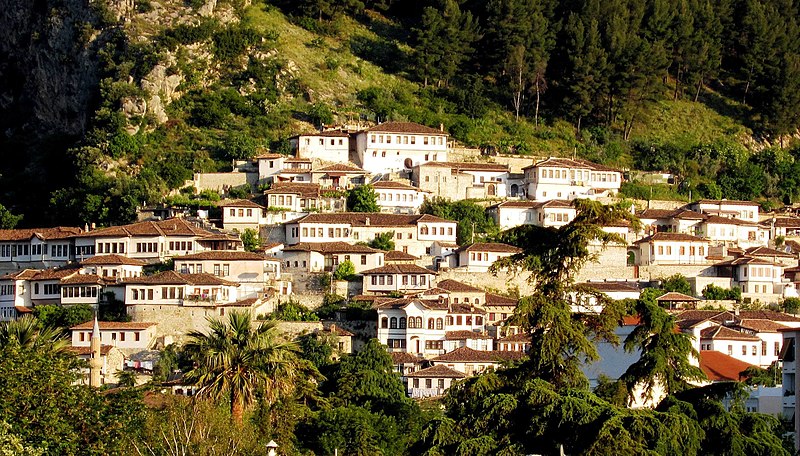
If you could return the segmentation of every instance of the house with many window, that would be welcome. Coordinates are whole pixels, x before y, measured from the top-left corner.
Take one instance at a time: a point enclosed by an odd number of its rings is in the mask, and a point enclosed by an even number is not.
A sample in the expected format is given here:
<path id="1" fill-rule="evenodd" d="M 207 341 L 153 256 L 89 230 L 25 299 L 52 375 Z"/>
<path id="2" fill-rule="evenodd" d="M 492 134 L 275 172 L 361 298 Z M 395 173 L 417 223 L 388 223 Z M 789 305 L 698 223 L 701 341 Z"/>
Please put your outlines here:
<path id="1" fill-rule="evenodd" d="M 760 206 L 757 202 L 749 201 L 729 200 L 724 199 L 720 200 L 699 200 L 689 205 L 689 209 L 711 216 L 716 216 L 740 220 L 755 223 L 760 222 L 759 214 Z"/>
<path id="2" fill-rule="evenodd" d="M 282 169 L 273 177 L 272 182 L 310 182 L 311 180 L 312 160 L 305 158 L 294 157 L 292 158 L 284 158 L 282 161 Z"/>
<path id="3" fill-rule="evenodd" d="M 579 159 L 555 158 L 548 158 L 523 168 L 525 176 L 526 193 L 529 200 L 543 201 L 554 199 L 572 200 L 578 198 L 593 198 L 613 194 L 619 191 L 622 180 L 622 171 L 606 166 Z"/>
<path id="4" fill-rule="evenodd" d="M 361 272 L 363 276 L 363 294 L 387 294 L 396 292 L 407 293 L 426 290 L 431 286 L 437 274 L 436 272 L 430 270 L 414 264 L 387 264 L 380 267 L 366 270 Z"/>
<path id="5" fill-rule="evenodd" d="M 414 185 L 425 191 L 437 196 L 454 200 L 496 198 L 504 198 L 509 195 L 509 165 L 491 163 L 431 161 L 418 164 L 413 167 L 411 178 Z"/>
<path id="6" fill-rule="evenodd" d="M 72 260 L 83 258 L 79 256 L 76 257 L 74 236 L 84 232 L 78 227 L 54 227 L 52 228 L 13 229 L 0 230 L 0 269 L 13 270 L 28 268 L 45 268 L 61 266 Z"/>
<path id="7" fill-rule="evenodd" d="M 146 263 L 141 260 L 129 258 L 123 255 L 117 254 L 106 254 L 102 255 L 96 255 L 85 260 L 80 263 L 85 274 L 94 274 L 106 279 L 115 280 L 119 280 L 130 277 L 138 277 L 142 275 L 143 267 Z"/>
<path id="8" fill-rule="evenodd" d="M 333 130 L 310 133 L 297 135 L 289 138 L 289 143 L 296 156 L 300 158 L 330 162 L 344 163 L 348 161 L 349 153 L 349 136 L 346 132 Z"/>
<path id="9" fill-rule="evenodd" d="M 379 181 L 371 184 L 375 192 L 377 201 L 382 213 L 409 214 L 417 214 L 428 192 L 402 182 L 394 181 Z"/>
<path id="10" fill-rule="evenodd" d="M 469 272 L 487 272 L 494 263 L 499 260 L 521 252 L 522 250 L 516 247 L 506 244 L 498 243 L 487 243 L 479 242 L 463 247 L 457 250 L 458 256 L 458 267 Z"/>
<path id="11" fill-rule="evenodd" d="M 284 167 L 284 160 L 289 157 L 280 154 L 272 153 L 265 153 L 255 157 L 258 169 L 258 178 L 259 183 L 269 183 L 273 181 L 277 175 L 281 172 Z"/>
<path id="12" fill-rule="evenodd" d="M 576 217 L 576 209 L 569 201 L 556 199 L 545 201 L 507 201 L 490 206 L 486 209 L 486 213 L 493 218 L 501 231 L 523 225 L 531 225 L 545 227 L 553 227 L 557 228 L 567 224 Z"/>
<path id="13" fill-rule="evenodd" d="M 153 348 L 156 343 L 156 331 L 157 323 L 151 322 L 118 322 L 98 321 L 100 333 L 101 344 L 118 348 L 126 354 L 130 354 Z M 71 327 L 71 346 L 76 347 L 90 347 L 90 343 L 94 322 L 93 320 Z"/>
<path id="14" fill-rule="evenodd" d="M 284 211 L 290 215 L 289 220 L 298 218 L 306 213 L 315 211 L 330 212 L 340 212 L 346 210 L 346 197 L 338 192 L 332 192 L 322 189 L 319 183 L 301 182 L 277 182 L 264 192 L 267 204 L 268 211 Z"/>
<path id="15" fill-rule="evenodd" d="M 184 273 L 173 271 L 165 271 L 154 275 L 124 279 L 121 284 L 124 288 L 124 300 L 128 308 L 139 305 L 178 306 L 194 307 L 213 306 L 237 301 L 239 284 L 231 281 L 225 280 L 207 272 Z"/>
<path id="16" fill-rule="evenodd" d="M 219 201 L 216 205 L 221 209 L 223 226 L 224 230 L 235 230 L 243 233 L 247 229 L 258 230 L 263 218 L 264 207 L 254 201 L 243 199 Z"/>
<path id="17" fill-rule="evenodd" d="M 208 273 L 225 280 L 239 284 L 238 293 L 239 299 L 261 296 L 269 288 L 281 290 L 280 286 L 282 262 L 276 258 L 269 258 L 262 254 L 242 251 L 206 251 L 174 258 L 174 270 L 182 274 Z"/>
<path id="18" fill-rule="evenodd" d="M 384 265 L 384 251 L 372 248 L 365 245 L 352 244 L 337 241 L 335 242 L 304 242 L 284 247 L 281 256 L 285 270 L 289 272 L 303 272 L 310 273 L 333 272 L 343 261 L 350 261 L 354 266 L 357 275 L 364 271 L 374 269 Z"/>
<path id="19" fill-rule="evenodd" d="M 710 245 L 709 240 L 687 234 L 663 232 L 659 232 L 634 242 L 635 249 L 633 251 L 636 258 L 636 264 L 643 265 L 674 265 L 709 264 L 707 257 Z"/>
<path id="20" fill-rule="evenodd" d="M 448 141 L 448 134 L 441 130 L 410 122 L 386 122 L 356 134 L 356 153 L 361 167 L 373 174 L 386 174 L 394 172 L 409 171 L 421 163 L 441 161 L 447 161 Z"/>
<path id="21" fill-rule="evenodd" d="M 455 243 L 456 237 L 456 222 L 429 215 L 413 215 L 370 213 L 313 213 L 296 220 L 284 223 L 286 243 L 290 245 L 302 242 L 345 242 L 349 243 L 368 242 L 380 234 L 392 232 L 396 249 L 417 256 L 430 255 L 434 242 L 441 241 Z"/>
<path id="22" fill-rule="evenodd" d="M 344 162 L 342 163 L 337 163 L 312 169 L 311 174 L 311 178 L 312 182 L 317 183 L 325 190 L 346 190 L 351 189 L 356 186 L 363 185 L 368 182 L 368 172 L 354 165 Z"/>

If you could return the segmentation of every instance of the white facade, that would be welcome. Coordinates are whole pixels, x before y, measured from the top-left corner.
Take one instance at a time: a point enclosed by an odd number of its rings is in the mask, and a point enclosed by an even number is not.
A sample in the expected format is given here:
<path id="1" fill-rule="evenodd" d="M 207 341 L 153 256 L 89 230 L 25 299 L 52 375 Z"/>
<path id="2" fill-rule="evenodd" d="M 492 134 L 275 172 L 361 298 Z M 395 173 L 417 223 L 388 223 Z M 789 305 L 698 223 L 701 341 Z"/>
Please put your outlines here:
<path id="1" fill-rule="evenodd" d="M 638 248 L 636 262 L 640 265 L 658 265 L 707 264 L 709 241 L 695 236 L 675 233 L 657 233 L 635 242 Z"/>
<path id="2" fill-rule="evenodd" d="M 101 342 L 102 345 L 106 345 L 122 349 L 128 352 L 144 350 L 152 348 L 156 341 L 156 323 L 122 322 L 107 322 L 103 321 L 99 323 Z M 71 328 L 71 343 L 73 347 L 89 347 L 92 331 L 93 322 L 90 321 Z"/>
<path id="3" fill-rule="evenodd" d="M 270 182 L 276 175 L 280 173 L 284 166 L 284 158 L 289 158 L 279 154 L 268 153 L 255 157 L 258 165 L 258 172 L 259 182 Z"/>
<path id="4" fill-rule="evenodd" d="M 362 271 L 363 279 L 363 294 L 386 294 L 394 292 L 404 292 L 404 293 L 427 290 L 433 283 L 435 279 L 436 273 L 432 271 L 414 264 L 389 264 L 378 268 Z"/>
<path id="5" fill-rule="evenodd" d="M 347 133 L 336 131 L 326 131 L 310 134 L 303 134 L 290 138 L 289 141 L 298 158 L 304 158 L 312 160 L 319 160 L 332 162 L 345 163 L 348 161 L 349 149 L 349 137 Z"/>
<path id="6" fill-rule="evenodd" d="M 539 201 L 554 199 L 563 199 L 570 200 L 578 198 L 593 198 L 617 192 L 621 186 L 622 178 L 622 173 L 618 170 L 581 160 L 575 160 L 560 158 L 549 158 L 524 168 L 526 186 L 528 199 Z"/>
<path id="7" fill-rule="evenodd" d="M 372 185 L 377 197 L 377 202 L 381 209 L 381 212 L 403 214 L 417 214 L 421 205 L 425 199 L 426 193 L 418 188 L 400 182 L 384 181 L 378 181 Z"/>
<path id="8" fill-rule="evenodd" d="M 737 219 L 753 223 L 757 223 L 760 221 L 759 216 L 760 205 L 751 201 L 722 200 L 700 200 L 690 205 L 690 208 L 701 213 L 711 215 Z"/>
<path id="9" fill-rule="evenodd" d="M 490 206 L 486 212 L 495 220 L 501 231 L 523 225 L 532 225 L 546 227 L 560 227 L 566 225 L 576 217 L 576 210 L 568 201 L 558 200 L 552 200 L 544 202 L 522 201 L 509 201 Z"/>
<path id="10" fill-rule="evenodd" d="M 422 163 L 433 161 L 447 161 L 448 135 L 442 131 L 409 122 L 387 122 L 356 134 L 356 152 L 362 168 L 374 174 L 383 174 L 408 170 Z"/>

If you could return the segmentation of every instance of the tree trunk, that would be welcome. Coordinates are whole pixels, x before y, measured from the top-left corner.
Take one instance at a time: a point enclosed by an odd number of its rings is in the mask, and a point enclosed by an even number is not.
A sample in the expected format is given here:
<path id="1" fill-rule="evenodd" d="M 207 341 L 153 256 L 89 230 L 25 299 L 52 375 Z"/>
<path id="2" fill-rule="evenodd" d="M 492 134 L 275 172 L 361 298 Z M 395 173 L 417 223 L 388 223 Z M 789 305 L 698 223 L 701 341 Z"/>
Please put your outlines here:
<path id="1" fill-rule="evenodd" d="M 582 116 L 579 115 L 577 121 L 576 136 L 579 140 L 580 138 L 581 126 Z"/>
<path id="2" fill-rule="evenodd" d="M 540 84 L 538 79 L 537 77 L 536 88 L 536 94 L 535 115 L 535 126 L 538 127 L 538 117 L 539 113 L 540 97 Z"/>
<path id="3" fill-rule="evenodd" d="M 679 89 L 680 78 L 680 74 L 681 74 L 679 69 L 676 69 L 676 73 L 675 86 L 674 92 L 673 101 L 677 101 L 678 97 Z"/>
<path id="4" fill-rule="evenodd" d="M 231 395 L 231 418 L 234 423 L 239 426 L 243 425 L 243 420 L 244 406 L 241 398 L 239 394 L 232 390 Z"/>
<path id="5" fill-rule="evenodd" d="M 750 80 L 748 79 L 746 83 L 742 103 L 745 104 L 746 104 L 746 100 L 748 93 L 750 84 Z"/>
<path id="6" fill-rule="evenodd" d="M 698 82 L 696 93 L 694 98 L 694 102 L 697 102 L 699 98 L 699 95 L 703 86 L 703 77 L 702 74 Z"/>
<path id="7" fill-rule="evenodd" d="M 613 103 L 613 93 L 609 91 L 608 99 L 607 116 L 607 120 L 606 122 L 608 127 L 610 127 L 612 123 Z"/>

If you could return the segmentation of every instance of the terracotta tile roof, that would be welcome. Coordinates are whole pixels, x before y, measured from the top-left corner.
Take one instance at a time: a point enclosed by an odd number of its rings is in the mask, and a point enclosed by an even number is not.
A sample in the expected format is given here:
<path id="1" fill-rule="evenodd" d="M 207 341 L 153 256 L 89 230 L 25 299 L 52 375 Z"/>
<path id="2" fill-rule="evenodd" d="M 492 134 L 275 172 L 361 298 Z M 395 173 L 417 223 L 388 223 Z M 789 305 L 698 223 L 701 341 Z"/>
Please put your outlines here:
<path id="1" fill-rule="evenodd" d="M 700 335 L 700 339 L 725 340 L 754 341 L 760 341 L 761 339 L 755 336 L 728 328 L 720 325 L 711 327 L 701 330 Z"/>
<path id="2" fill-rule="evenodd" d="M 506 165 L 493 163 L 465 162 L 427 162 L 419 166 L 448 168 L 455 172 L 472 171 L 481 172 L 479 171 L 488 172 L 508 172 L 510 168 Z"/>
<path id="3" fill-rule="evenodd" d="M 437 365 L 407 374 L 406 377 L 415 378 L 457 378 L 459 379 L 467 377 L 465 374 L 450 368 L 444 365 L 438 364 Z"/>
<path id="4" fill-rule="evenodd" d="M 252 307 L 257 301 L 258 303 L 258 298 L 249 298 L 227 303 L 217 304 L 218 307 Z"/>
<path id="5" fill-rule="evenodd" d="M 569 168 L 578 169 L 586 169 L 600 171 L 604 171 L 621 172 L 614 168 L 580 159 L 574 159 L 550 157 L 552 158 L 545 159 L 531 165 L 521 168 L 524 170 L 532 168 L 545 167 Z"/>
<path id="6" fill-rule="evenodd" d="M 105 254 L 101 255 L 96 255 L 87 259 L 82 261 L 80 264 L 84 266 L 95 265 L 121 265 L 142 266 L 146 264 L 144 261 L 127 257 L 127 256 L 116 254 Z"/>
<path id="7" fill-rule="evenodd" d="M 345 329 L 340 326 L 332 324 L 323 330 L 329 332 L 338 336 L 343 337 L 353 337 L 354 335 L 353 333 Z"/>
<path id="8" fill-rule="evenodd" d="M 374 189 L 393 189 L 404 190 L 423 191 L 418 188 L 407 184 L 402 182 L 392 181 L 379 181 L 371 184 Z"/>
<path id="9" fill-rule="evenodd" d="M 770 261 L 760 258 L 755 258 L 746 256 L 728 260 L 722 261 L 714 264 L 714 266 L 733 266 L 749 264 L 764 265 L 777 265 Z"/>
<path id="10" fill-rule="evenodd" d="M 99 276 L 95 274 L 74 274 L 59 280 L 62 285 L 75 285 L 79 284 L 92 285 L 105 285 L 109 283 L 114 283 L 111 279 L 105 278 Z"/>
<path id="11" fill-rule="evenodd" d="M 796 256 L 790 253 L 783 251 L 762 246 L 757 247 L 752 247 L 745 250 L 746 254 L 752 256 L 763 256 L 776 257 L 791 258 L 795 258 Z"/>
<path id="12" fill-rule="evenodd" d="M 483 309 L 467 303 L 449 303 L 448 306 L 448 314 L 458 314 L 483 315 L 487 312 Z"/>
<path id="13" fill-rule="evenodd" d="M 320 184 L 316 183 L 290 182 L 274 182 L 269 189 L 264 192 L 265 195 L 276 194 L 288 194 L 299 195 L 304 198 L 316 198 L 320 196 L 321 190 Z"/>
<path id="14" fill-rule="evenodd" d="M 642 323 L 641 322 L 641 317 L 638 315 L 625 315 L 627 316 L 623 316 L 622 322 L 622 326 L 637 326 Z"/>
<path id="15" fill-rule="evenodd" d="M 739 312 L 739 319 L 760 319 L 781 322 L 800 322 L 800 317 L 781 312 L 779 312 L 768 310 L 743 310 Z"/>
<path id="16" fill-rule="evenodd" d="M 781 217 L 763 221 L 762 220 L 761 225 L 770 226 L 772 225 L 772 220 L 774 220 L 774 226 L 784 228 L 800 228 L 800 218 L 792 217 Z"/>
<path id="17" fill-rule="evenodd" d="M 305 158 L 293 157 L 289 157 L 284 160 L 284 163 L 312 163 L 311 159 Z"/>
<path id="18" fill-rule="evenodd" d="M 283 247 L 283 252 L 300 251 L 307 251 L 325 253 L 355 253 L 370 254 L 383 252 L 380 250 L 363 245 L 355 244 L 350 244 L 339 241 L 335 242 L 303 242 L 288 246 Z"/>
<path id="19" fill-rule="evenodd" d="M 676 292 L 668 292 L 656 298 L 657 301 L 670 302 L 694 302 L 701 301 L 700 299 L 684 294 Z"/>
<path id="20" fill-rule="evenodd" d="M 124 322 L 100 321 L 98 323 L 101 330 L 144 330 L 156 325 L 159 323 L 151 322 Z M 93 329 L 94 320 L 89 320 L 89 321 L 76 325 L 70 328 L 72 330 L 89 330 Z"/>
<path id="21" fill-rule="evenodd" d="M 144 221 L 131 224 L 98 229 L 76 235 L 75 237 L 117 237 L 140 236 L 179 236 L 204 237 L 213 235 L 213 233 L 194 225 L 182 218 L 171 218 L 171 219 L 156 221 Z"/>
<path id="22" fill-rule="evenodd" d="M 445 340 L 457 340 L 480 339 L 492 339 L 492 337 L 485 334 L 478 333 L 473 331 L 465 330 L 461 330 L 457 331 L 446 331 L 445 336 Z"/>
<path id="23" fill-rule="evenodd" d="M 360 227 L 366 226 L 387 227 L 392 227 L 415 226 L 421 222 L 434 223 L 457 223 L 457 222 L 436 217 L 427 214 L 421 215 L 390 214 L 378 213 L 366 213 L 345 212 L 341 213 L 315 213 L 309 214 L 297 220 L 285 223 L 287 224 L 310 223 L 337 224 L 347 224 Z"/>
<path id="24" fill-rule="evenodd" d="M 706 220 L 707 216 L 698 212 L 686 209 L 678 209 L 673 213 L 672 217 L 677 219 L 692 220 Z"/>
<path id="25" fill-rule="evenodd" d="M 401 251 L 395 250 L 387 251 L 384 256 L 384 260 L 387 262 L 392 261 L 415 261 L 419 259 L 419 258 L 413 255 Z"/>
<path id="26" fill-rule="evenodd" d="M 174 271 L 165 271 L 154 275 L 130 278 L 123 279 L 123 284 L 160 285 L 204 285 L 213 286 L 217 285 L 226 286 L 238 286 L 237 283 L 232 282 L 221 279 L 211 274 L 206 273 L 194 274 L 184 274 Z"/>
<path id="27" fill-rule="evenodd" d="M 640 292 L 640 290 L 635 286 L 622 282 L 615 282 L 587 282 L 579 284 L 579 286 L 591 288 L 597 291 L 604 292 L 604 293 L 611 292 Z"/>
<path id="28" fill-rule="evenodd" d="M 317 137 L 349 137 L 348 133 L 340 130 L 329 130 L 325 131 L 319 131 L 311 133 L 303 133 L 290 137 L 293 138 L 302 137 L 306 136 Z"/>
<path id="29" fill-rule="evenodd" d="M 705 218 L 704 223 L 709 224 L 735 225 L 740 226 L 757 226 L 757 224 L 753 222 L 748 221 L 735 218 L 723 217 L 715 215 L 711 215 Z"/>
<path id="30" fill-rule="evenodd" d="M 521 332 L 516 334 L 504 337 L 498 340 L 498 342 L 510 342 L 519 343 L 517 342 L 530 343 L 531 341 L 531 335 Z"/>
<path id="31" fill-rule="evenodd" d="M 451 292 L 473 292 L 482 293 L 485 291 L 480 289 L 464 283 L 451 279 L 447 279 L 441 281 L 437 283 L 437 287 L 438 287 Z"/>
<path id="32" fill-rule="evenodd" d="M 287 156 L 275 153 L 264 153 L 254 157 L 256 160 L 261 159 L 269 160 L 273 159 L 277 159 L 282 158 Z"/>
<path id="33" fill-rule="evenodd" d="M 418 357 L 413 355 L 407 352 L 389 352 L 394 365 L 403 364 L 419 364 L 422 360 Z"/>
<path id="34" fill-rule="evenodd" d="M 496 363 L 508 360 L 523 359 L 526 355 L 522 352 L 504 351 L 482 351 L 474 350 L 468 347 L 461 347 L 432 359 L 435 362 L 494 362 Z"/>
<path id="35" fill-rule="evenodd" d="M 640 219 L 658 219 L 671 218 L 676 212 L 676 210 L 656 209 L 647 209 L 636 214 Z"/>
<path id="36" fill-rule="evenodd" d="M 332 165 L 326 166 L 318 169 L 312 170 L 312 173 L 325 173 L 334 172 L 338 173 L 361 174 L 368 174 L 367 171 L 359 167 L 352 165 L 340 163 L 337 163 Z"/>
<path id="37" fill-rule="evenodd" d="M 518 304 L 518 300 L 514 298 L 511 298 L 487 292 L 486 295 L 486 307 L 514 307 Z"/>
<path id="38" fill-rule="evenodd" d="M 742 319 L 735 324 L 741 328 L 763 333 L 775 333 L 780 330 L 788 327 L 784 325 L 771 320 L 757 319 Z"/>
<path id="39" fill-rule="evenodd" d="M 365 271 L 361 273 L 362 275 L 381 274 L 424 274 L 437 275 L 437 273 L 433 271 L 414 264 L 395 263 L 397 264 L 387 264 L 383 266 Z"/>
<path id="40" fill-rule="evenodd" d="M 547 208 L 573 208 L 571 201 L 553 199 L 555 200 L 541 201 L 507 201 L 490 206 L 488 207 L 493 208 L 497 207 L 502 208 L 528 208 L 532 209 Z"/>
<path id="41" fill-rule="evenodd" d="M 14 305 L 15 308 L 18 313 L 32 313 L 33 311 L 31 308 L 23 306 L 18 305 Z"/>
<path id="42" fill-rule="evenodd" d="M 247 208 L 251 208 L 264 209 L 264 207 L 257 203 L 253 201 L 245 199 L 236 199 L 232 200 L 223 200 L 216 203 L 217 207 L 226 207 Z"/>
<path id="43" fill-rule="evenodd" d="M 177 261 L 194 260 L 208 260 L 231 261 L 262 261 L 266 259 L 265 255 L 252 252 L 233 250 L 213 251 L 207 251 L 175 257 L 173 259 Z"/>
<path id="44" fill-rule="evenodd" d="M 634 242 L 634 244 L 645 243 L 653 241 L 661 241 L 684 242 L 698 242 L 707 243 L 710 241 L 696 236 L 680 233 L 659 232 L 638 240 Z"/>
<path id="45" fill-rule="evenodd" d="M 44 240 L 54 240 L 70 238 L 83 232 L 82 229 L 75 227 L 59 227 L 20 229 L 4 229 L 0 230 L 0 241 L 18 241 L 29 240 L 34 237 Z"/>
<path id="46" fill-rule="evenodd" d="M 385 122 L 365 130 L 369 132 L 406 133 L 418 134 L 441 135 L 446 135 L 448 134 L 438 129 L 429 127 L 413 122 L 403 122 L 391 121 L 389 122 Z"/>
<path id="47" fill-rule="evenodd" d="M 517 247 L 502 243 L 492 243 L 478 242 L 458 249 L 459 251 L 470 252 L 485 252 L 508 253 L 514 254 L 522 252 L 522 249 Z"/>
<path id="48" fill-rule="evenodd" d="M 759 206 L 759 204 L 755 202 L 751 201 L 733 200 L 728 200 L 724 199 L 720 200 L 716 200 L 702 199 L 704 200 L 699 200 L 692 204 L 696 205 L 703 204 L 726 205 L 753 206 Z"/>
<path id="49" fill-rule="evenodd" d="M 700 353 L 700 368 L 706 375 L 710 381 L 741 381 L 740 373 L 753 365 L 744 362 L 720 352 L 708 350 L 702 350 Z"/>
<path id="50" fill-rule="evenodd" d="M 34 277 L 42 271 L 35 269 L 24 269 L 22 270 L 8 273 L 0 276 L 0 280 L 28 280 Z"/>

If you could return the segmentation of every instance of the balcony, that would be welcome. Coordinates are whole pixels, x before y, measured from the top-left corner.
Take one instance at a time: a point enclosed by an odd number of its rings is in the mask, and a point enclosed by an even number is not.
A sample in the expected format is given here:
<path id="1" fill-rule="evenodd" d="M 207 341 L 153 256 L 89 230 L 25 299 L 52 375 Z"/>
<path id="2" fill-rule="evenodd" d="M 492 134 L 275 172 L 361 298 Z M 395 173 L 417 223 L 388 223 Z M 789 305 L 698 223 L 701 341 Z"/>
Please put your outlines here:
<path id="1" fill-rule="evenodd" d="M 222 296 L 215 294 L 201 295 L 187 295 L 182 301 L 182 306 L 216 306 L 218 303 L 225 302 L 219 298 Z"/>
<path id="2" fill-rule="evenodd" d="M 412 398 L 416 398 L 439 397 L 445 394 L 446 389 L 442 388 L 410 388 L 410 395 Z"/>

